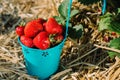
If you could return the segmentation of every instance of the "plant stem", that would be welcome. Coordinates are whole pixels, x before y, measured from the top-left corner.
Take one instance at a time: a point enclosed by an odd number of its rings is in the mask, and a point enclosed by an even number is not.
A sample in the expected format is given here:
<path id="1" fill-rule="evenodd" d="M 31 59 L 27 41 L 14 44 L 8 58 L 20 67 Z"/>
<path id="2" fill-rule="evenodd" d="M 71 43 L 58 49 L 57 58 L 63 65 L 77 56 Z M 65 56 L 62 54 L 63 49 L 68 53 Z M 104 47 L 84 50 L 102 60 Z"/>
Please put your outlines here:
<path id="1" fill-rule="evenodd" d="M 120 50 L 116 49 L 103 46 L 100 46 L 96 44 L 94 44 L 95 47 L 104 49 L 112 51 L 119 53 L 120 53 Z"/>

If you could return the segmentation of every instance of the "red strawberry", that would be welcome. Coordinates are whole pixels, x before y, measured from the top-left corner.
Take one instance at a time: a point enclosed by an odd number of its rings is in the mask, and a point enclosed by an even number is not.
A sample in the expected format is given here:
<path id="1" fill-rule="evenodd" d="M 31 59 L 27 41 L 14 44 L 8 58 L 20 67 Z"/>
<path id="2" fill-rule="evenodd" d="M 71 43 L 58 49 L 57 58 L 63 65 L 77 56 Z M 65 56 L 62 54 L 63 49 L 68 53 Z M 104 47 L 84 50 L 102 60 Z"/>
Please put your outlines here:
<path id="1" fill-rule="evenodd" d="M 64 39 L 63 35 L 58 35 L 54 37 L 56 38 L 55 39 L 57 43 L 59 43 Z"/>
<path id="2" fill-rule="evenodd" d="M 19 37 L 20 36 L 24 35 L 24 26 L 18 26 L 16 29 L 16 33 Z"/>
<path id="3" fill-rule="evenodd" d="M 111 32 L 111 35 L 115 36 L 116 34 L 116 32 Z"/>
<path id="4" fill-rule="evenodd" d="M 47 21 L 43 20 L 45 19 L 39 18 L 35 20 L 33 20 L 41 24 L 42 24 Z"/>
<path id="5" fill-rule="evenodd" d="M 38 23 L 38 21 L 34 20 L 29 22 L 26 24 L 24 31 L 25 35 L 25 36 L 30 37 L 35 37 L 39 32 L 43 30 L 43 28 L 42 24 Z"/>
<path id="6" fill-rule="evenodd" d="M 59 34 L 62 34 L 63 33 L 63 29 L 62 25 L 58 25 L 56 29 L 58 29 L 55 31 Z"/>
<path id="7" fill-rule="evenodd" d="M 43 25 L 45 27 L 47 22 L 44 22 Z"/>
<path id="8" fill-rule="evenodd" d="M 34 46 L 33 41 L 32 39 L 24 35 L 20 37 L 20 40 L 25 46 L 29 47 L 33 47 Z"/>
<path id="9" fill-rule="evenodd" d="M 63 30 L 62 26 L 58 24 L 56 20 L 53 18 L 49 18 L 45 25 L 45 30 L 50 34 L 60 34 L 64 31 Z"/>
<path id="10" fill-rule="evenodd" d="M 33 40 L 34 45 L 38 48 L 44 50 L 50 47 L 50 45 L 49 34 L 47 32 L 43 31 L 39 33 Z"/>

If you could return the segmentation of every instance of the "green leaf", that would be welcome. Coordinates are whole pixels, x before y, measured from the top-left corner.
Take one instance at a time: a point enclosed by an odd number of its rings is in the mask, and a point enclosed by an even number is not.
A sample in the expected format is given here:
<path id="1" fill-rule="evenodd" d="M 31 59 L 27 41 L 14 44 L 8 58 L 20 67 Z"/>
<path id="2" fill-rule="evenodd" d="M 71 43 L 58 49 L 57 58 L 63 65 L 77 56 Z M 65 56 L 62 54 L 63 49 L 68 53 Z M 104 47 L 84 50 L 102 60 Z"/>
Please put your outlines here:
<path id="1" fill-rule="evenodd" d="M 120 54 L 115 52 L 111 52 L 109 51 L 108 53 L 110 58 L 115 58 L 113 57 L 118 56 L 120 59 Z"/>
<path id="2" fill-rule="evenodd" d="M 111 40 L 109 45 L 111 48 L 120 49 L 120 38 L 116 38 L 112 40 Z"/>
<path id="3" fill-rule="evenodd" d="M 109 44 L 110 49 L 111 48 L 118 49 L 120 50 L 120 38 L 116 38 L 116 39 L 111 40 Z M 120 57 L 120 53 L 115 52 L 111 51 L 108 51 L 109 56 L 112 58 L 116 56 Z"/>
<path id="4" fill-rule="evenodd" d="M 68 30 L 68 36 L 72 38 L 73 39 L 78 39 L 82 36 L 83 32 L 83 27 L 80 23 L 79 25 L 74 25 L 76 26 L 70 27 L 68 28 L 69 32 Z"/>
<path id="5" fill-rule="evenodd" d="M 104 14 L 106 15 L 101 16 L 99 23 L 98 31 L 99 30 L 100 31 L 107 29 L 109 29 L 110 24 L 112 21 L 112 14 L 108 13 Z"/>
<path id="6" fill-rule="evenodd" d="M 71 12 L 70 18 L 71 17 L 72 17 L 79 13 L 79 10 L 73 9 Z"/>
<path id="7" fill-rule="evenodd" d="M 67 14 L 68 8 L 69 0 L 64 0 L 60 5 L 58 8 L 58 11 L 60 15 L 61 16 L 66 19 L 67 18 Z"/>
<path id="8" fill-rule="evenodd" d="M 63 17 L 59 16 L 54 16 L 54 17 L 59 24 L 61 24 L 65 26 L 65 19 Z"/>
<path id="9" fill-rule="evenodd" d="M 107 18 L 105 18 L 100 20 L 98 30 L 101 31 L 107 29 L 109 29 L 110 24 L 111 20 L 111 18 L 109 17 Z"/>
<path id="10" fill-rule="evenodd" d="M 118 14 L 120 14 L 120 8 L 118 8 Z"/>
<path id="11" fill-rule="evenodd" d="M 99 31 L 106 30 L 106 29 L 112 31 L 116 32 L 116 33 L 120 34 L 120 16 L 119 18 L 120 15 L 114 15 L 110 13 L 108 13 L 100 17 L 99 25 L 98 29 Z"/>
<path id="12" fill-rule="evenodd" d="M 80 2 L 87 5 L 90 4 L 96 3 L 97 2 L 101 0 L 77 0 Z"/>
<path id="13" fill-rule="evenodd" d="M 117 33 L 120 34 L 120 23 L 116 21 L 112 21 L 109 27 L 109 30 Z"/>
<path id="14" fill-rule="evenodd" d="M 117 16 L 116 17 L 119 22 L 120 22 L 120 8 L 118 8 L 117 11 Z"/>

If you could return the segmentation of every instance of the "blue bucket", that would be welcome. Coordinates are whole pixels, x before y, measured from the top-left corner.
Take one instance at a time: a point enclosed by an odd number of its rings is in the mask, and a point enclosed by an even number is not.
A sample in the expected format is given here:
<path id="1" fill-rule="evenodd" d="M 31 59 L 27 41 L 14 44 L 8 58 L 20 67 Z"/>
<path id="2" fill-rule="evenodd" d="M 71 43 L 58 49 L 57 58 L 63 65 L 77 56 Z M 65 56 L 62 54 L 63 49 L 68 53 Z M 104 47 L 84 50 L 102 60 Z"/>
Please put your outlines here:
<path id="1" fill-rule="evenodd" d="M 68 30 L 69 21 L 70 15 L 70 10 L 72 2 L 72 0 L 70 0 L 70 3 L 68 7 L 68 18 L 66 24 L 66 29 L 65 38 L 61 43 L 56 46 L 55 47 L 44 50 L 37 49 L 33 48 L 30 48 L 22 44 L 20 40 L 20 36 L 18 39 L 18 43 L 19 42 L 22 48 L 22 50 L 24 57 L 26 68 L 29 75 L 35 76 L 39 78 L 39 80 L 43 80 L 47 79 L 53 74 L 57 71 L 59 65 L 61 52 L 64 45 L 64 41 L 65 42 Z"/>
<path id="2" fill-rule="evenodd" d="M 18 42 L 19 42 L 22 48 L 22 50 L 24 57 L 26 68 L 29 75 L 36 76 L 41 80 L 48 78 L 50 75 L 54 74 L 57 70 L 59 65 L 61 52 L 64 45 L 64 40 L 58 45 L 54 47 L 49 49 L 43 50 L 38 49 L 30 48 L 26 46 L 21 43 L 20 38 L 18 38 Z"/>

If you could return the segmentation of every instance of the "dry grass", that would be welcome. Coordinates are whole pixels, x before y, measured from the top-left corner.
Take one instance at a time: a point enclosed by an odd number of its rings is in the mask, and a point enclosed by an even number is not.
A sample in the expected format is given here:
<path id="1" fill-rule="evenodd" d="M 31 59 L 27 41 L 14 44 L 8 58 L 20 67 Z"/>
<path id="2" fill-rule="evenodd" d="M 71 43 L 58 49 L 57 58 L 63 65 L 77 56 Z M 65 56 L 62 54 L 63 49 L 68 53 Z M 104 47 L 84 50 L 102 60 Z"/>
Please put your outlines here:
<path id="1" fill-rule="evenodd" d="M 100 8 L 99 4 L 92 5 L 93 10 L 92 8 L 91 10 L 91 6 L 85 6 L 78 3 L 75 3 L 72 5 L 76 7 L 74 8 L 78 8 L 83 11 L 84 14 L 86 14 L 86 17 L 82 19 L 81 20 L 80 22 L 85 24 L 87 25 L 85 31 L 86 31 L 85 36 L 81 38 L 78 42 L 74 41 L 69 38 L 68 39 L 65 44 L 61 57 L 61 61 L 60 65 L 59 72 L 53 75 L 50 79 L 53 80 L 103 80 L 120 80 L 120 59 L 116 57 L 113 60 L 109 58 L 107 54 L 106 53 L 106 49 L 109 49 L 107 48 L 102 47 L 105 46 L 105 42 L 102 41 L 102 37 L 101 33 L 98 32 L 96 28 L 96 23 L 94 23 L 94 20 L 97 20 L 100 15 L 101 14 L 97 13 L 96 9 Z M 17 41 L 18 36 L 15 33 L 15 27 L 23 20 L 28 21 L 30 20 L 38 17 L 47 18 L 54 15 L 58 15 L 57 8 L 61 1 L 62 0 L 19 0 L 21 1 L 15 0 L 0 0 L 0 18 L 1 16 L 0 23 L 0 32 L 1 30 L 0 37 L 0 80 L 37 80 L 37 78 L 27 75 L 24 63 L 23 55 L 21 51 L 21 47 L 19 45 Z M 98 44 L 102 45 L 103 46 L 98 46 Z M 75 22 L 74 18 L 72 22 Z M 80 14 L 79 16 L 84 16 Z M 94 14 L 92 13 L 90 12 L 94 12 Z"/>

